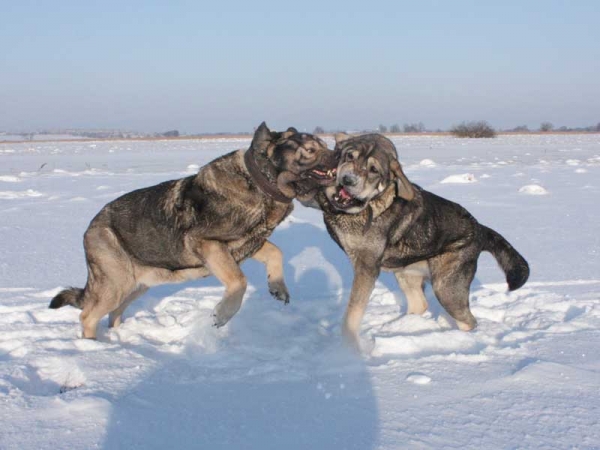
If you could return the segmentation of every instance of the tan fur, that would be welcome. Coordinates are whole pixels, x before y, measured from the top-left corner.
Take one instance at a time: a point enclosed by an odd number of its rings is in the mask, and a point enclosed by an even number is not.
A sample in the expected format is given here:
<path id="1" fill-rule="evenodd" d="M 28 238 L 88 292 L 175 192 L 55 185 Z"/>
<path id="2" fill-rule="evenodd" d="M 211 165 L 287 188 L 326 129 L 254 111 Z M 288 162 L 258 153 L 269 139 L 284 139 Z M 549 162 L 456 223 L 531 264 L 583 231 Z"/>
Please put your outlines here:
<path id="1" fill-rule="evenodd" d="M 428 267 L 426 261 L 422 261 L 408 266 L 400 270 L 394 272 L 399 285 L 403 292 L 407 300 L 407 314 L 422 314 L 428 309 L 428 303 L 423 291 L 425 280 L 430 276 Z"/>
<path id="2" fill-rule="evenodd" d="M 271 294 L 281 299 L 287 303 L 289 300 L 289 295 L 283 276 L 283 255 L 280 249 L 275 245 L 268 241 L 266 241 L 262 247 L 252 256 L 252 258 L 264 264 L 266 267 L 268 283 Z"/>
<path id="3" fill-rule="evenodd" d="M 204 256 L 205 264 L 211 274 L 215 276 L 225 287 L 225 292 L 223 298 L 216 306 L 214 311 L 215 319 L 215 325 L 221 326 L 228 322 L 231 317 L 239 310 L 247 285 L 246 279 L 239 266 L 231 255 L 226 244 L 214 240 L 199 242 L 198 249 L 199 254 Z"/>
<path id="4" fill-rule="evenodd" d="M 148 289 L 148 286 L 140 285 L 131 292 L 125 299 L 118 308 L 109 313 L 109 328 L 118 327 L 121 323 L 122 319 L 122 315 L 126 308 L 135 300 L 145 293 Z"/>

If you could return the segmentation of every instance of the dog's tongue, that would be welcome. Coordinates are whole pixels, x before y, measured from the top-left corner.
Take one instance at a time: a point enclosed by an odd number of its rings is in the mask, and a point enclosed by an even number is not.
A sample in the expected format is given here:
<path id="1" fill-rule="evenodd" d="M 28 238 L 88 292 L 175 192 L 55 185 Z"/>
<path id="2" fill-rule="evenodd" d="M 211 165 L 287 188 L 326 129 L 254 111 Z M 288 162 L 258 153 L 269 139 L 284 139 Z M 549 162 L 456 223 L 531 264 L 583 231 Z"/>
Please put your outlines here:
<path id="1" fill-rule="evenodd" d="M 346 199 L 350 199 L 352 198 L 350 194 L 346 191 L 344 187 L 343 186 L 340 190 L 339 195 L 340 193 L 341 198 Z"/>

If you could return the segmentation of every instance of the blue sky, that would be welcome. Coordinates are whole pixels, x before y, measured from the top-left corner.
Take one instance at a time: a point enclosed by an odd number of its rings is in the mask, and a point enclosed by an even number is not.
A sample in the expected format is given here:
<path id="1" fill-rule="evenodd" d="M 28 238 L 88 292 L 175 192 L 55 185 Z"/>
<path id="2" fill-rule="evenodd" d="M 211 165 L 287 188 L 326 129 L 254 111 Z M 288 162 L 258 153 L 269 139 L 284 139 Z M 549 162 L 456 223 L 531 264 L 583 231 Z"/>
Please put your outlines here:
<path id="1" fill-rule="evenodd" d="M 600 1 L 409 1 L 333 2 L 306 0 L 301 2 L 267 1 L 164 1 L 0 1 L 0 130 L 27 130 L 43 128 L 115 128 L 148 131 L 176 129 L 185 132 L 249 131 L 263 120 L 276 129 L 292 125 L 311 131 L 317 124 L 327 129 L 361 129 L 384 124 L 422 122 L 429 128 L 445 128 L 464 120 L 486 120 L 500 128 L 526 124 L 533 128 L 548 120 L 556 125 L 581 126 L 600 123 Z"/>

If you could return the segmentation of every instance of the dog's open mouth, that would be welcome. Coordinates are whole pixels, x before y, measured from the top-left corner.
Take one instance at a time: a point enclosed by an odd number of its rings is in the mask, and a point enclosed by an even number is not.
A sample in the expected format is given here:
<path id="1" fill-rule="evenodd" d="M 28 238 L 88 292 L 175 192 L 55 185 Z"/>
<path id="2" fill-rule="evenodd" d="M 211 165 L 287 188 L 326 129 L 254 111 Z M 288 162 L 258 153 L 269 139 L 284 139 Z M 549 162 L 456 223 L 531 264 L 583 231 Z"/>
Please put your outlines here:
<path id="1" fill-rule="evenodd" d="M 350 193 L 342 186 L 338 185 L 336 188 L 336 193 L 331 197 L 331 202 L 335 208 L 339 209 L 344 210 L 348 209 L 352 207 L 360 207 L 364 206 L 365 202 L 355 197 Z"/>
<path id="2" fill-rule="evenodd" d="M 337 172 L 337 168 L 332 168 L 328 169 L 321 166 L 304 173 L 304 176 L 314 180 L 320 184 L 325 186 L 333 184 L 336 178 Z"/>

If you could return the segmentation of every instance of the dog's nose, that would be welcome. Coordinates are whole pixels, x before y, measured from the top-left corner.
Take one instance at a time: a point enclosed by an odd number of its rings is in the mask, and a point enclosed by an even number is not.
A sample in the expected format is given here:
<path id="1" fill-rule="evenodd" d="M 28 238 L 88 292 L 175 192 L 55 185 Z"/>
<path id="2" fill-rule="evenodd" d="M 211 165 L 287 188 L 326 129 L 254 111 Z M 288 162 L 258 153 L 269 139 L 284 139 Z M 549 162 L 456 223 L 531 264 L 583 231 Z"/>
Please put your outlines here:
<path id="1" fill-rule="evenodd" d="M 358 183 L 358 179 L 355 175 L 351 174 L 344 174 L 341 181 L 343 186 L 354 186 Z"/>

